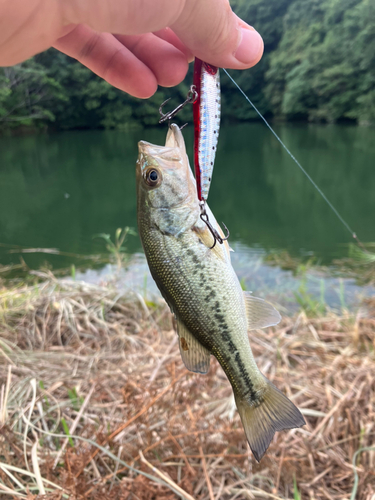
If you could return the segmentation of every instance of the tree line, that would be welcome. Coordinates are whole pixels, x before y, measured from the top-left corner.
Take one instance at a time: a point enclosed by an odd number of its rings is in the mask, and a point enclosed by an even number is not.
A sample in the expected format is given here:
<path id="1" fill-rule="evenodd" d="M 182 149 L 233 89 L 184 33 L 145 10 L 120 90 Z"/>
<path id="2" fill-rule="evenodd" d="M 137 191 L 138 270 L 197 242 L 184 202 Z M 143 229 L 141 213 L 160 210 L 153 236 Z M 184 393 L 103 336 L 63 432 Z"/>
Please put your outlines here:
<path id="1" fill-rule="evenodd" d="M 261 33 L 265 43 L 265 53 L 261 62 L 249 71 L 231 71 L 233 77 L 262 113 L 271 119 L 334 123 L 344 121 L 359 123 L 375 123 L 375 0 L 232 0 L 232 6 L 236 13 Z M 170 96 L 177 103 L 184 100 L 192 79 L 192 67 L 183 83 L 172 89 L 161 89 L 149 100 L 138 100 L 112 87 L 75 60 L 51 48 L 16 67 L 0 68 L 0 130 L 47 129 L 133 128 L 157 124 L 159 104 Z M 257 116 L 251 107 L 244 105 L 244 99 L 225 75 L 222 75 L 222 111 L 223 121 L 255 120 Z M 191 121 L 191 110 L 185 109 L 180 118 Z"/>

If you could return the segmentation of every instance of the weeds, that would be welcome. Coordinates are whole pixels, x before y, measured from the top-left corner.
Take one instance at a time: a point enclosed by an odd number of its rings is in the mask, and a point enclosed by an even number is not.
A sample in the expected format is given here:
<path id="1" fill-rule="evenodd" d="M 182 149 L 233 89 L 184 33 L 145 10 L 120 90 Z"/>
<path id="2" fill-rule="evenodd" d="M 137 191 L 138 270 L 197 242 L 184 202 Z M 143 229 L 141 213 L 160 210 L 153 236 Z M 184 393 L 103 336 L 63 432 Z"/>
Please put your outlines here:
<path id="1" fill-rule="evenodd" d="M 104 240 L 106 244 L 106 248 L 110 253 L 113 257 L 117 265 L 118 269 L 120 269 L 124 263 L 129 257 L 126 252 L 126 248 L 124 244 L 128 235 L 134 235 L 138 234 L 130 227 L 125 227 L 124 229 L 118 228 L 115 233 L 115 238 L 113 242 L 109 234 L 101 233 L 94 236 L 94 238 L 100 238 Z"/>
<path id="2" fill-rule="evenodd" d="M 307 278 L 304 274 L 301 279 L 300 285 L 298 291 L 294 292 L 294 296 L 303 311 L 309 316 L 315 317 L 324 315 L 326 313 L 327 307 L 325 300 L 325 284 L 324 279 L 319 279 L 320 287 L 320 298 L 316 299 L 312 294 L 308 292 L 307 285 Z"/>
<path id="3" fill-rule="evenodd" d="M 375 254 L 373 250 L 375 247 L 375 243 L 368 243 L 362 247 L 352 244 L 349 245 L 349 256 L 346 258 L 334 261 L 334 265 L 338 273 L 343 276 L 354 278 L 359 285 L 375 284 Z"/>
<path id="4" fill-rule="evenodd" d="M 229 500 L 250 498 L 338 500 L 351 499 L 371 500 L 374 494 L 375 385 L 373 374 L 375 367 L 375 323 L 372 315 L 363 311 L 353 316 L 329 314 L 309 319 L 304 312 L 293 318 L 284 318 L 279 327 L 251 332 L 251 344 L 259 368 L 299 406 L 307 422 L 305 427 L 277 434 L 261 463 L 257 464 L 248 449 L 238 415 L 233 406 L 232 391 L 218 363 L 213 359 L 207 376 L 187 372 L 181 361 L 169 311 L 163 303 L 156 301 L 150 308 L 139 295 L 121 296 L 118 291 L 69 280 L 58 280 L 46 273 L 41 284 L 4 291 L 0 297 L 0 419 L 0 490 L 6 498 L 32 499 L 45 493 L 43 500 L 67 499 L 74 500 L 161 499 Z M 368 300 L 368 311 L 375 307 L 375 302 Z"/>
<path id="5" fill-rule="evenodd" d="M 298 489 L 296 478 L 294 475 L 293 480 L 293 495 L 294 500 L 302 500 L 300 493 Z"/>
<path id="6" fill-rule="evenodd" d="M 349 246 L 347 258 L 335 259 L 330 267 L 321 265 L 315 257 L 304 258 L 291 256 L 287 250 L 276 250 L 268 253 L 263 259 L 266 264 L 279 267 L 284 270 L 288 270 L 292 272 L 294 276 L 306 275 L 307 272 L 313 271 L 321 273 L 325 276 L 330 276 L 348 278 L 352 278 L 360 285 L 375 285 L 375 254 L 373 249 L 375 249 L 375 243 L 368 243 L 361 248 L 357 245 L 351 244 Z"/>

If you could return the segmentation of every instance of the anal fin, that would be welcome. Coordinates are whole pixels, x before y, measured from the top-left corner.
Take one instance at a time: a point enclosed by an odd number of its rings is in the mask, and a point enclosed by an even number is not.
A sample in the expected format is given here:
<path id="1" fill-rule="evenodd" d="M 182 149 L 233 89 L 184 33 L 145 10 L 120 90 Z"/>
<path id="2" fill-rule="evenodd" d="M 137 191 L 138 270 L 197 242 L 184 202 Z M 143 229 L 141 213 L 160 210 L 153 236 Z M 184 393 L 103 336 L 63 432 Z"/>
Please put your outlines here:
<path id="1" fill-rule="evenodd" d="M 193 372 L 204 374 L 208 372 L 210 364 L 210 352 L 197 340 L 180 320 L 176 317 L 177 331 L 179 338 L 179 346 L 182 359 L 187 369 Z"/>
<path id="2" fill-rule="evenodd" d="M 276 325 L 281 321 L 281 315 L 271 304 L 260 298 L 255 297 L 249 292 L 244 292 L 245 303 L 246 307 L 248 326 L 248 330 L 263 328 Z"/>

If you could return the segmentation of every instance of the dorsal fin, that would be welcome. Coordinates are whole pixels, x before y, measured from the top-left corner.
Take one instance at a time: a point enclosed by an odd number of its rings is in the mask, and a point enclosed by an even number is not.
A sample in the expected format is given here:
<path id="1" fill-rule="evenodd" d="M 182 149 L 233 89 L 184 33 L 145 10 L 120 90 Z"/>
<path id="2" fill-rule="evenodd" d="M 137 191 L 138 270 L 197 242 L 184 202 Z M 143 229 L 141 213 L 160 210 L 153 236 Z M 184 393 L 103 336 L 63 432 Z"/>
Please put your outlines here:
<path id="1" fill-rule="evenodd" d="M 197 340 L 180 320 L 176 316 L 177 330 L 179 338 L 179 346 L 182 359 L 187 369 L 193 372 L 204 374 L 208 372 L 210 364 L 210 352 Z"/>
<path id="2" fill-rule="evenodd" d="M 280 313 L 269 303 L 260 298 L 255 297 L 249 292 L 244 292 L 245 303 L 246 307 L 248 326 L 249 330 L 268 327 L 273 326 L 279 323 L 281 319 Z"/>

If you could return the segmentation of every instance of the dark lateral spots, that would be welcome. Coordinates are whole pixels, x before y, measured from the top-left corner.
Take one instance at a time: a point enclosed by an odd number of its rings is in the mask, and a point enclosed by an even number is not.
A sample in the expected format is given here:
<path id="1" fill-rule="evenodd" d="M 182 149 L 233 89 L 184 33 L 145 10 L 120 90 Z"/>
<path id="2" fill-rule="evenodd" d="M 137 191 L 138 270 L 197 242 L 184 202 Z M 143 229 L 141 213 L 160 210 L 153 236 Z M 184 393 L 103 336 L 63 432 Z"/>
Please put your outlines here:
<path id="1" fill-rule="evenodd" d="M 194 264 L 200 264 L 200 262 L 197 256 L 195 255 L 197 254 L 193 254 L 191 257 L 192 260 Z"/>
<path id="2" fill-rule="evenodd" d="M 226 323 L 224 315 L 220 314 L 216 312 L 214 315 L 214 316 L 218 321 L 220 327 L 227 326 Z"/>
<path id="3" fill-rule="evenodd" d="M 231 337 L 228 331 L 226 330 L 222 330 L 221 332 L 221 336 L 224 341 L 225 342 L 229 344 L 230 342 L 233 346 L 234 345 L 232 341 Z"/>
<path id="4" fill-rule="evenodd" d="M 205 301 L 208 302 L 213 298 L 216 296 L 216 292 L 215 291 L 211 289 L 211 291 L 207 296 L 206 294 Z M 210 290 L 209 286 L 208 289 Z M 207 290 L 207 287 L 206 288 Z"/>
<path id="5" fill-rule="evenodd" d="M 227 342 L 228 348 L 231 354 L 232 354 L 237 351 L 236 347 L 232 341 L 233 340 L 230 340 Z"/>
<path id="6" fill-rule="evenodd" d="M 224 325 L 220 325 L 220 334 L 221 338 L 227 345 L 227 347 L 230 353 L 233 354 L 237 351 L 237 349 L 234 343 L 230 334 L 228 326 L 225 323 Z"/>
<path id="7" fill-rule="evenodd" d="M 201 284 L 204 284 L 206 282 L 206 278 L 204 274 L 204 273 L 201 272 L 200 275 Z"/>
<path id="8" fill-rule="evenodd" d="M 204 269 L 204 266 L 199 259 L 195 253 L 190 249 L 189 248 L 186 252 L 188 256 L 190 256 L 195 268 L 201 269 Z"/>
<path id="9" fill-rule="evenodd" d="M 238 351 L 235 356 L 235 361 L 239 369 L 242 378 L 245 383 L 246 386 L 249 390 L 251 400 L 255 401 L 257 400 L 256 393 L 254 390 L 254 387 L 252 382 L 241 359 L 240 354 Z"/>
<path id="10" fill-rule="evenodd" d="M 216 313 L 220 313 L 221 309 L 220 310 L 220 305 L 218 301 L 216 301 L 214 305 L 212 305 L 211 309 L 214 311 L 216 311 Z M 224 316 L 220 315 L 218 315 L 219 317 L 224 319 Z M 216 318 L 216 315 L 215 316 Z M 222 324 L 222 321 L 221 322 Z"/>

